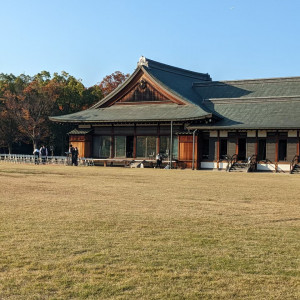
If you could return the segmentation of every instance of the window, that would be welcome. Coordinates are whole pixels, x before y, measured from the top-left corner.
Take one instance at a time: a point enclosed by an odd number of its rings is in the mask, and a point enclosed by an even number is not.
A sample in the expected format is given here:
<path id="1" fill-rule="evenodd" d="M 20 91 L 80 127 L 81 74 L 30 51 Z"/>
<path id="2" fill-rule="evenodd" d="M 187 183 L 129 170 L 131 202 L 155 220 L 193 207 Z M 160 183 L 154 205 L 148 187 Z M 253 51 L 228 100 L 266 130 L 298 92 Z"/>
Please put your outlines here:
<path id="1" fill-rule="evenodd" d="M 137 136 L 137 152 L 136 156 L 145 158 L 151 156 L 151 157 L 155 157 L 156 151 L 156 137 L 154 136 Z"/>
<path id="2" fill-rule="evenodd" d="M 94 136 L 93 141 L 93 157 L 98 158 L 108 158 L 110 157 L 111 141 L 111 137 L 109 136 Z"/>
<path id="3" fill-rule="evenodd" d="M 227 139 L 221 139 L 220 142 L 220 159 L 225 159 L 227 156 Z"/>
<path id="4" fill-rule="evenodd" d="M 170 144 L 170 136 L 160 136 L 160 144 L 159 151 L 164 157 L 168 157 L 169 156 Z M 179 137 L 175 136 L 173 138 L 173 147 L 172 154 L 173 158 L 177 159 L 178 155 L 178 138 Z"/>
<path id="5" fill-rule="evenodd" d="M 115 142 L 114 146 L 115 150 L 115 157 L 126 157 L 126 136 L 115 136 Z"/>
<path id="6" fill-rule="evenodd" d="M 177 159 L 178 157 L 178 136 L 174 136 L 173 139 L 173 150 L 172 155 L 174 159 Z"/>
<path id="7" fill-rule="evenodd" d="M 278 151 L 278 157 L 279 161 L 284 161 L 286 160 L 287 152 L 287 140 L 285 139 L 281 139 L 279 140 Z"/>

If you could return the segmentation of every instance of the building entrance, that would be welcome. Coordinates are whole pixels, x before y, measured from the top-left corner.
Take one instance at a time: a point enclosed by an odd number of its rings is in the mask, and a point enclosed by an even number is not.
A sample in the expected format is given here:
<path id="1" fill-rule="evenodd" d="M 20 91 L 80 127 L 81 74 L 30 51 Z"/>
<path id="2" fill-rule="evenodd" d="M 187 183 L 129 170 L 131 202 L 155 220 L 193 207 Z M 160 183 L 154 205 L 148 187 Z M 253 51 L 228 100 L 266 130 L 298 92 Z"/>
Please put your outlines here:
<path id="1" fill-rule="evenodd" d="M 246 138 L 239 138 L 238 141 L 238 160 L 245 160 L 246 158 Z"/>
<path id="2" fill-rule="evenodd" d="M 134 141 L 134 136 L 127 136 L 126 139 L 126 158 L 133 158 Z"/>
<path id="3" fill-rule="evenodd" d="M 260 139 L 258 142 L 258 150 L 257 159 L 258 161 L 265 160 L 266 160 L 266 139 Z"/>

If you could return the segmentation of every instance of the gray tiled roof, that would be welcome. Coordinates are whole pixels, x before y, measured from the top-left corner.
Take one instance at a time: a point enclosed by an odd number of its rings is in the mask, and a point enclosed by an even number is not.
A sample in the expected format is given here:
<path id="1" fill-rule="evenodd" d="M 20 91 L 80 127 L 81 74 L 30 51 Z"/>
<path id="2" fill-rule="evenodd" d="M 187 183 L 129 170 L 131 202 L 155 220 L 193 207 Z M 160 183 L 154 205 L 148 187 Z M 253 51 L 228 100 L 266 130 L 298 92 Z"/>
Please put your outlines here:
<path id="1" fill-rule="evenodd" d="M 193 72 L 170 66 L 147 59 L 144 64 L 139 64 L 137 69 L 125 82 L 109 95 L 88 110 L 64 116 L 52 117 L 51 120 L 61 122 L 71 122 L 75 123 L 86 122 L 134 122 L 180 120 L 194 120 L 214 116 L 221 120 L 208 128 L 230 128 L 234 129 L 243 128 L 300 128 L 300 77 L 247 80 L 225 81 L 212 81 L 208 74 Z M 128 85 L 140 69 L 145 72 L 157 83 L 163 88 L 182 100 L 187 105 L 165 104 L 114 105 L 104 108 L 106 102 Z"/>
<path id="2" fill-rule="evenodd" d="M 69 134 L 74 135 L 85 135 L 91 132 L 93 130 L 91 129 L 80 128 L 76 128 L 71 131 L 67 133 Z"/>
<path id="3" fill-rule="evenodd" d="M 225 81 L 216 81 L 204 83 L 194 83 L 194 88 L 202 99 L 220 99 L 237 98 L 241 99 L 252 98 L 268 98 L 272 97 L 275 98 L 279 97 L 298 96 L 300 95 L 300 77 L 290 77 L 288 78 L 277 78 L 265 79 L 247 80 Z"/>
<path id="4" fill-rule="evenodd" d="M 206 105 L 214 112 L 222 116 L 223 119 L 211 126 L 204 126 L 200 125 L 199 128 L 214 129 L 264 129 L 278 129 L 283 128 L 287 129 L 300 128 L 300 98 L 297 100 L 271 101 L 269 102 L 265 101 L 253 103 L 249 102 L 241 103 L 213 103 L 213 101 L 206 101 Z"/>
<path id="5" fill-rule="evenodd" d="M 215 114 L 220 116 L 222 120 L 218 121 L 215 125 L 208 128 L 226 128 L 230 129 L 247 128 L 259 129 L 260 128 L 300 128 L 300 77 L 295 77 L 291 78 L 277 78 L 267 79 L 247 80 L 216 82 L 211 82 L 204 86 L 203 84 L 195 84 L 195 87 L 201 95 L 203 99 L 208 99 L 210 100 L 202 100 L 206 107 Z"/>
<path id="6" fill-rule="evenodd" d="M 166 90 L 170 92 L 188 104 L 195 104 L 201 107 L 201 98 L 193 87 L 193 82 L 211 82 L 211 78 L 209 74 L 200 73 L 182 69 L 164 64 L 148 59 L 146 65 L 139 65 L 133 74 L 122 84 L 117 87 L 113 92 L 108 95 L 103 99 L 93 106 L 93 108 L 97 108 L 101 107 L 120 91 L 128 84 L 129 84 L 138 72 L 139 70 L 143 70 L 147 74 L 156 82 L 162 87 Z M 202 106 L 204 115 L 207 111 L 206 106 Z"/>
<path id="7" fill-rule="evenodd" d="M 83 122 L 126 122 L 159 121 L 178 120 L 201 119 L 203 116 L 203 110 L 199 107 L 195 105 L 159 104 L 161 105 L 149 104 L 141 104 L 139 105 L 117 105 L 105 108 L 94 109 L 90 109 L 65 116 L 50 117 L 51 120 L 74 123 Z M 205 113 L 205 116 L 212 116 L 210 114 Z"/>

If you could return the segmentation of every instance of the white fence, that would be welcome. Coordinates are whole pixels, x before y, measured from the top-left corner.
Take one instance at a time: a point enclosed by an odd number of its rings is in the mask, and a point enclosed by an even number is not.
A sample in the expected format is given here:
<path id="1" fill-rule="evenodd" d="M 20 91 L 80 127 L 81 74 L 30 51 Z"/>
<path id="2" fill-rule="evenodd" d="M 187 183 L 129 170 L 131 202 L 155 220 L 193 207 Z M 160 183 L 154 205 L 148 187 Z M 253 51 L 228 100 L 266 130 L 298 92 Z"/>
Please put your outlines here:
<path id="1" fill-rule="evenodd" d="M 63 165 L 72 165 L 72 162 L 71 157 L 67 156 L 44 156 L 42 157 L 33 155 L 13 154 L 0 154 L 0 161 L 12 163 L 33 164 L 42 164 Z M 78 165 L 81 166 L 94 166 L 94 160 L 91 158 L 79 158 L 78 161 Z"/>

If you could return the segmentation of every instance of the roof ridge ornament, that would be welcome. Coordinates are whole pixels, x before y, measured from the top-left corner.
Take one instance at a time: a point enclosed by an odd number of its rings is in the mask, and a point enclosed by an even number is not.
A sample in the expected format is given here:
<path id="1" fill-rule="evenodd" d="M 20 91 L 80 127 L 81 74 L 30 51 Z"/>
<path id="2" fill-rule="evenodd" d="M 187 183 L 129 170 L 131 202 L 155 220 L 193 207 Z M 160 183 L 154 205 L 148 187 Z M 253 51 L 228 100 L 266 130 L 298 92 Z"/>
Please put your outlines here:
<path id="1" fill-rule="evenodd" d="M 144 66 L 148 67 L 148 62 L 144 56 L 141 56 L 139 60 L 137 65 L 140 66 Z"/>

